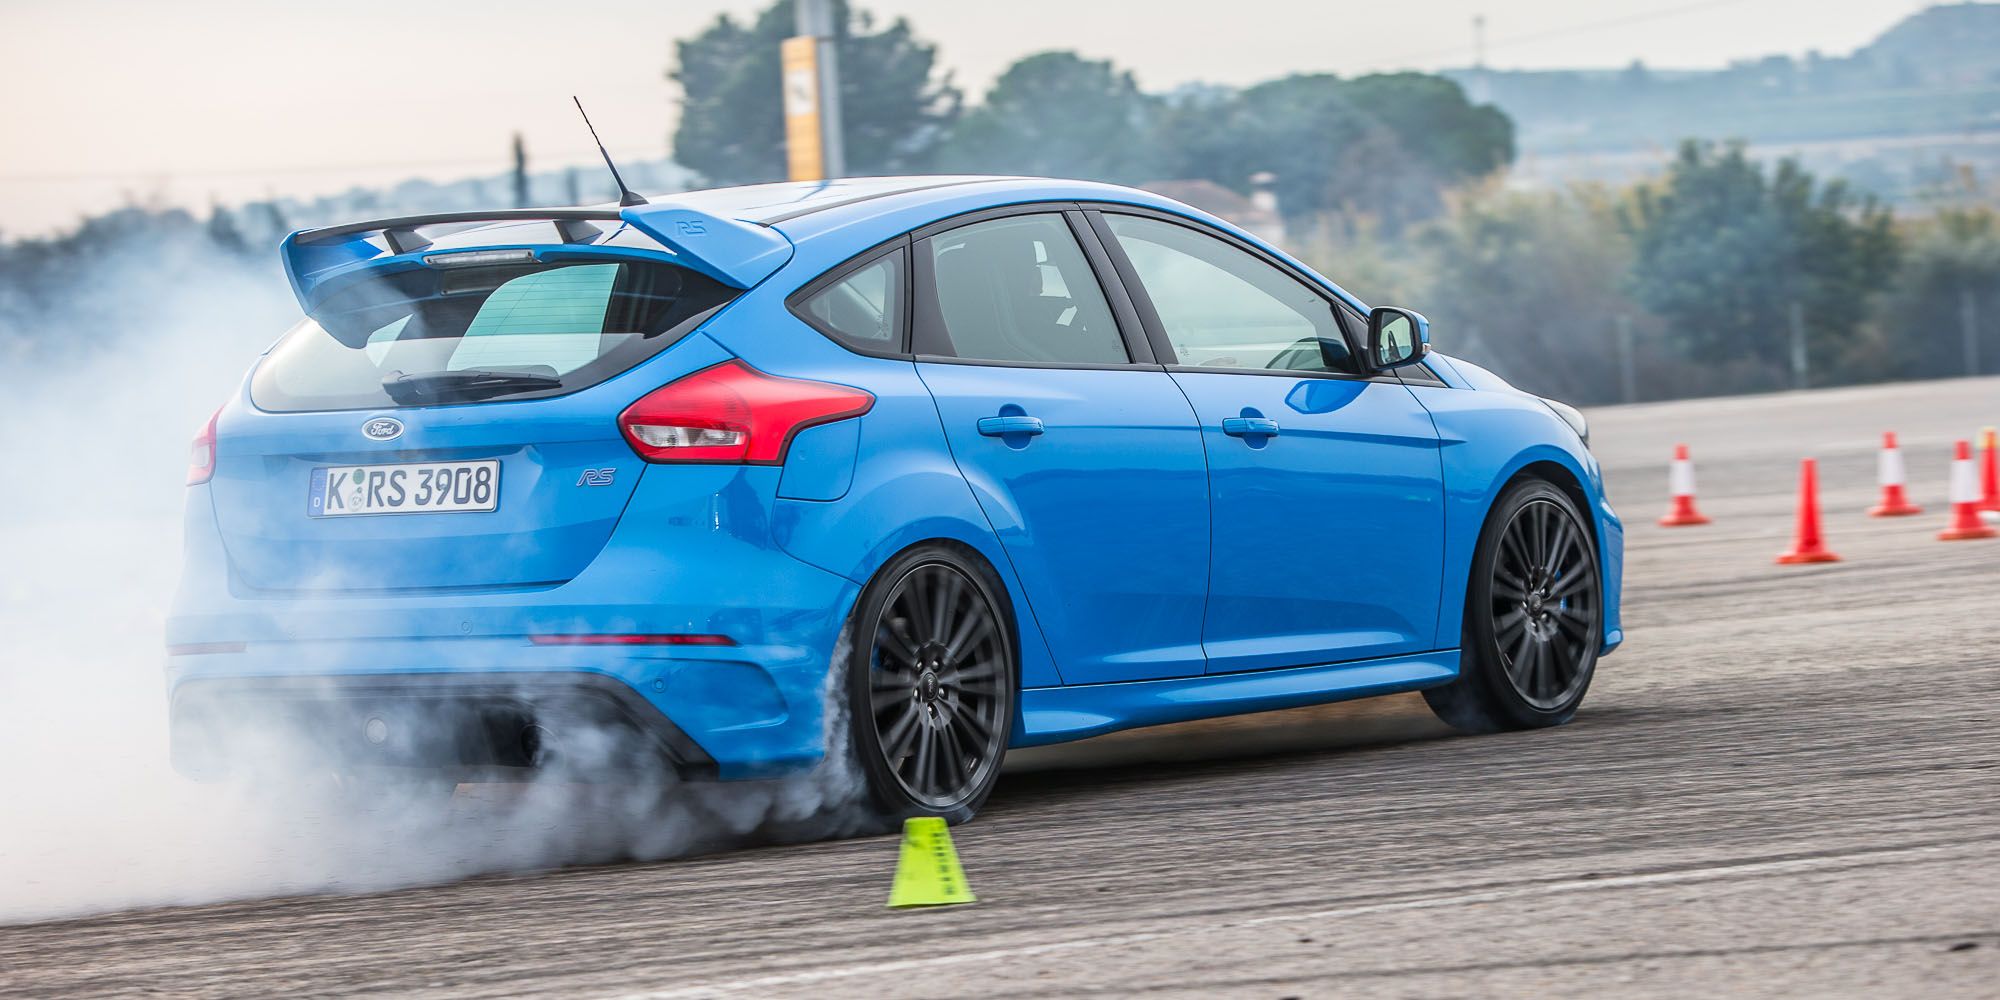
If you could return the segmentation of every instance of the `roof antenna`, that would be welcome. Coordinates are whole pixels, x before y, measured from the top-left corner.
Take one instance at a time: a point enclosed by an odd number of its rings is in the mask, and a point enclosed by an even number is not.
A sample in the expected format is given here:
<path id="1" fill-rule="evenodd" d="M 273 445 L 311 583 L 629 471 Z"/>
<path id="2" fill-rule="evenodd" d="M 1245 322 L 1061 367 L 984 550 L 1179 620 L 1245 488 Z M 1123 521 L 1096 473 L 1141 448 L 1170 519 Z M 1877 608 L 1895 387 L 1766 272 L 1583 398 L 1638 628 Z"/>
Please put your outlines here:
<path id="1" fill-rule="evenodd" d="M 573 95 L 573 100 L 593 137 L 620 193 L 620 207 L 626 207 L 649 204 L 647 200 L 627 187 L 584 110 L 578 98 Z"/>

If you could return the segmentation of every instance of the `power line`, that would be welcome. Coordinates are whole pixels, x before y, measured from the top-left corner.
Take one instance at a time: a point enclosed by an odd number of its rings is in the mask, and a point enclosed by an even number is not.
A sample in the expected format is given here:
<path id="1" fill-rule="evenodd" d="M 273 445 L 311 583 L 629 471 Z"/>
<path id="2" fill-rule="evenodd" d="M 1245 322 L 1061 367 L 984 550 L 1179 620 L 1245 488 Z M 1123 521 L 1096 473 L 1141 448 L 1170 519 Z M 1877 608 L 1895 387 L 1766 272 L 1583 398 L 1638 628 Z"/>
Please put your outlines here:
<path id="1" fill-rule="evenodd" d="M 99 172 L 60 172 L 0 174 L 0 183 L 54 183 L 80 181 L 147 181 L 236 177 L 288 174 L 332 173 L 349 171 L 403 169 L 426 169 L 500 164 L 495 172 L 504 172 L 504 157 L 482 156 L 448 160 L 414 161 L 200 169 L 162 168 Z M 549 155 L 557 160 L 576 159 L 579 163 L 558 165 L 586 165 L 595 160 L 597 151 L 593 148 L 585 151 L 564 151 Z M 658 151 L 621 150 L 617 157 L 643 161 L 655 158 Z"/>
<path id="2" fill-rule="evenodd" d="M 1642 12 L 1617 18 L 1575 24 L 1492 40 L 1484 43 L 1484 50 L 1488 52 L 1497 48 L 1657 20 L 1693 12 L 1741 4 L 1748 0 L 1705 0 L 1700 2 Z M 1463 54 L 1469 51 L 1465 45 L 1403 55 L 1379 61 L 1375 65 L 1398 65 Z"/>

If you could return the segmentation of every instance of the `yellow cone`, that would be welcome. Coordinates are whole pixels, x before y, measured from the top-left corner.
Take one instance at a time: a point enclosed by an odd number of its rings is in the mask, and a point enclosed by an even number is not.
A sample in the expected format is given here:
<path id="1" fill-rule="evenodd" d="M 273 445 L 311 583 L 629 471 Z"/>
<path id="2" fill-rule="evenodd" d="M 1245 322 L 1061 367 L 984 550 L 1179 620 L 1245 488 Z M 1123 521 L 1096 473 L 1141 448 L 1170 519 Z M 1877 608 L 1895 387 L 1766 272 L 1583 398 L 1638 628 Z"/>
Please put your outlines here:
<path id="1" fill-rule="evenodd" d="M 887 905 L 892 908 L 948 905 L 973 902 L 976 898 L 970 889 L 957 856 L 945 820 L 937 817 L 913 817 L 905 820 L 897 869 Z"/>

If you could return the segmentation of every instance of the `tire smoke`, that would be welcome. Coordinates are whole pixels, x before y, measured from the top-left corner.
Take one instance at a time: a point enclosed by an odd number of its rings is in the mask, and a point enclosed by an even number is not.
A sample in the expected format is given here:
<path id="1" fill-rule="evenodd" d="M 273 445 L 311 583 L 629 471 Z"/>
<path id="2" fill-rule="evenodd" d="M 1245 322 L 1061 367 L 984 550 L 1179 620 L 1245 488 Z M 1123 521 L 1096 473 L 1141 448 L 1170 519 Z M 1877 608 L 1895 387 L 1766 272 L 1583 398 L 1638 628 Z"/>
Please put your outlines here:
<path id="1" fill-rule="evenodd" d="M 179 567 L 183 473 L 189 439 L 257 355 L 296 315 L 276 270 L 224 258 L 162 262 L 137 255 L 98 262 L 50 300 L 69 303 L 46 315 L 0 314 L 0 356 L 13 356 L 0 377 L 0 656 L 0 888 L 0 922 L 20 922 L 143 907 L 322 892 L 357 892 L 571 864 L 660 859 L 750 842 L 810 839 L 867 828 L 858 779 L 840 751 L 811 773 L 759 783 L 680 784 L 666 776 L 616 785 L 573 783 L 557 768 L 518 784 L 460 785 L 455 794 L 434 786 L 362 784 L 308 771 L 278 734 L 247 723 L 241 732 L 267 766 L 252 780 L 210 785 L 189 781 L 170 770 L 161 630 Z M 831 743 L 845 749 L 845 700 L 833 683 L 825 692 Z M 21 350 L 20 342 L 55 344 L 73 340 L 75 351 Z M 563 739 L 588 742 L 591 733 L 571 731 Z"/>

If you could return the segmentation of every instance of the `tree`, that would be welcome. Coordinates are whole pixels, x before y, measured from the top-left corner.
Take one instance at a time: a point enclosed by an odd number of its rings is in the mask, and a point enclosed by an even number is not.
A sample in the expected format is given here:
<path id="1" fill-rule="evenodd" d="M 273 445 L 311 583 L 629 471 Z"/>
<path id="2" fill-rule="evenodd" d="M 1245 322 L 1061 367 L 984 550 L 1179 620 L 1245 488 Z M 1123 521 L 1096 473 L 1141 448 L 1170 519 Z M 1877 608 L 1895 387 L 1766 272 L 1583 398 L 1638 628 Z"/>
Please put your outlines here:
<path id="1" fill-rule="evenodd" d="M 242 255 L 249 253 L 249 246 L 237 225 L 234 217 L 230 211 L 220 205 L 214 205 L 211 210 L 211 214 L 205 228 L 209 241 L 226 253 Z"/>
<path id="2" fill-rule="evenodd" d="M 1153 154 L 1153 111 L 1156 101 L 1142 93 L 1130 73 L 1116 69 L 1110 62 L 1085 59 L 1070 51 L 1052 51 L 1031 55 L 1012 64 L 999 78 L 981 105 L 964 115 L 946 142 L 940 158 L 951 169 L 969 172 L 1064 176 L 1129 183 L 1156 178 L 1159 159 Z"/>
<path id="3" fill-rule="evenodd" d="M 1489 367 L 1528 391 L 1582 404 L 1618 401 L 1621 390 L 1618 324 L 1641 318 L 1641 311 L 1620 288 L 1633 253 L 1630 239 L 1620 230 L 1614 198 L 1599 188 L 1579 188 L 1564 192 L 1483 192 L 1462 202 L 1448 218 L 1427 229 L 1417 241 L 1429 260 L 1430 291 L 1414 304 L 1428 314 L 1440 349 Z"/>
<path id="4" fill-rule="evenodd" d="M 676 43 L 676 64 L 667 74 L 683 91 L 681 118 L 672 139 L 674 159 L 715 184 L 734 184 L 782 179 L 786 173 L 779 47 L 783 39 L 793 34 L 795 22 L 792 0 L 781 0 L 745 25 L 724 14 L 697 37 Z M 935 75 L 936 47 L 916 39 L 907 21 L 900 18 L 878 30 L 872 17 L 842 0 L 834 0 L 834 18 L 839 65 L 842 132 L 849 174 L 912 172 L 926 168 L 939 141 L 958 114 L 961 98 L 948 75 Z"/>
<path id="5" fill-rule="evenodd" d="M 1405 72 L 1358 77 L 1343 84 L 1343 96 L 1395 136 L 1402 148 L 1420 160 L 1438 178 L 1449 185 L 1487 175 L 1512 162 L 1515 153 L 1513 122 L 1495 105 L 1472 105 L 1459 84 L 1442 76 Z"/>
<path id="6" fill-rule="evenodd" d="M 1967 374 L 1964 344 L 1964 321 L 1969 318 L 1974 324 L 1974 355 L 1978 374 L 2000 372 L 2000 213 L 1987 206 L 1946 208 L 1913 225 L 1901 270 L 1882 304 L 1880 329 L 1888 341 L 1879 348 L 1883 377 L 1934 377 Z M 1972 310 L 1969 317 L 1964 313 L 1968 300 Z"/>
<path id="7" fill-rule="evenodd" d="M 1277 178 L 1273 187 L 1289 231 L 1308 233 L 1330 221 L 1339 222 L 1350 236 L 1372 223 L 1391 236 L 1412 222 L 1434 217 L 1442 207 L 1441 189 L 1489 173 L 1512 160 L 1512 122 L 1494 107 L 1470 105 L 1458 84 L 1444 78 L 1406 73 L 1370 76 L 1347 81 L 1325 74 L 1294 75 L 1256 85 L 1225 98 L 1200 93 L 1170 103 L 1161 118 L 1162 142 L 1175 176 L 1207 179 L 1246 192 L 1252 175 L 1268 171 Z"/>
<path id="8" fill-rule="evenodd" d="M 1663 183 L 1641 187 L 1626 221 L 1637 251 L 1629 284 L 1635 297 L 1666 322 L 1672 342 L 1683 356 L 1717 364 L 1744 363 L 1763 369 L 1773 385 L 1782 384 L 1789 357 L 1789 311 L 1795 302 L 1803 311 L 1810 353 L 1821 376 L 1845 377 L 1849 372 L 1829 370 L 1828 361 L 1849 356 L 1870 302 L 1896 268 L 1898 247 L 1888 213 L 1871 199 L 1857 198 L 1839 181 L 1820 185 L 1793 160 L 1782 160 L 1768 177 L 1762 166 L 1747 159 L 1740 143 L 1722 147 L 1691 141 L 1683 144 Z"/>

